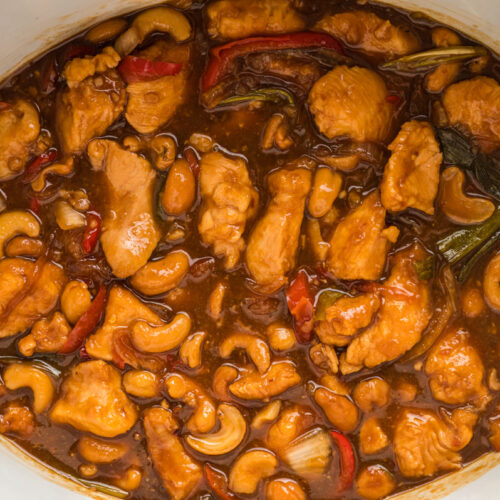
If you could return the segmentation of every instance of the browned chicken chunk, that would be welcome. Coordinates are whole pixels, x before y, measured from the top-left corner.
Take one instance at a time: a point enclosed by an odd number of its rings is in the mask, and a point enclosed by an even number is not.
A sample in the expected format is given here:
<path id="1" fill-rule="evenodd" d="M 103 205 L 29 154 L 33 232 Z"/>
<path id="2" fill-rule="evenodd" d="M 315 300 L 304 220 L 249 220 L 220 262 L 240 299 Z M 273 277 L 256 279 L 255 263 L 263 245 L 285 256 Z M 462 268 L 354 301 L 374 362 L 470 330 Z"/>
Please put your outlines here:
<path id="1" fill-rule="evenodd" d="M 389 133 L 393 112 L 393 105 L 387 101 L 388 92 L 384 80 L 376 73 L 366 68 L 358 67 L 337 66 L 317 81 L 312 88 L 308 99 L 309 107 L 319 131 L 329 138 L 346 135 L 356 141 L 384 141 Z"/>
<path id="2" fill-rule="evenodd" d="M 484 76 L 479 76 L 472 79 L 459 82 L 448 87 L 443 94 L 442 103 L 447 115 L 450 124 L 454 126 L 458 125 L 466 128 L 475 139 L 484 152 L 490 152 L 500 147 L 500 84 L 492 78 Z"/>
<path id="3" fill-rule="evenodd" d="M 12 402 L 0 412 L 0 434 L 14 434 L 24 439 L 30 438 L 35 428 L 35 418 L 32 412 L 28 407 L 24 406 L 17 402 Z"/>
<path id="4" fill-rule="evenodd" d="M 399 230 L 395 226 L 385 227 L 385 221 L 386 209 L 381 205 L 378 189 L 366 197 L 360 205 L 349 212 L 345 218 L 337 225 L 330 241 L 330 246 L 327 258 L 327 268 L 337 279 L 353 280 L 358 279 L 375 280 L 381 277 L 385 265 L 387 253 L 392 243 L 395 243 L 399 235 Z"/>
<path id="5" fill-rule="evenodd" d="M 434 201 L 438 191 L 440 166 L 442 162 L 442 155 L 431 125 L 427 122 L 412 121 L 404 123 L 395 140 L 388 146 L 392 154 L 384 170 L 383 178 L 380 186 L 382 203 L 386 209 L 392 212 L 398 212 L 410 207 L 418 209 L 429 214 L 434 214 Z"/>
<path id="6" fill-rule="evenodd" d="M 157 407 L 145 409 L 143 422 L 146 434 L 148 449 L 153 461 L 154 466 L 172 500 L 181 500 L 190 495 L 202 477 L 201 467 L 187 454 L 180 439 L 176 434 L 179 427 L 171 411 Z"/>
<path id="7" fill-rule="evenodd" d="M 210 3 L 207 8 L 208 25 L 207 29 L 209 36 L 213 38 L 232 39 L 244 38 L 251 35 L 279 33 L 302 30 L 305 26 L 305 22 L 292 6 L 292 0 L 217 0 Z"/>
<path id="8" fill-rule="evenodd" d="M 149 81 L 142 81 L 130 83 L 126 87 L 128 99 L 125 116 L 130 125 L 143 134 L 149 134 L 154 132 L 169 121 L 186 98 L 187 92 L 187 83 L 190 72 L 190 45 L 179 45 L 161 40 L 139 53 L 138 57 L 154 61 L 181 63 L 183 68 L 175 75 L 168 75 Z"/>
<path id="9" fill-rule="evenodd" d="M 451 415 L 442 411 L 440 415 L 430 410 L 416 409 L 404 409 L 398 417 L 394 435 L 394 451 L 399 469 L 404 476 L 414 478 L 433 475 L 438 472 L 461 468 L 461 456 L 458 452 L 470 442 L 477 419 L 477 415 L 469 409 L 455 409 Z"/>
<path id="10" fill-rule="evenodd" d="M 39 260 L 37 263 L 19 258 L 7 259 L 0 260 L 0 338 L 11 336 L 23 332 L 32 326 L 37 320 L 51 312 L 56 306 L 63 287 L 67 279 L 65 273 L 61 267 L 50 262 L 43 262 Z"/>
<path id="11" fill-rule="evenodd" d="M 374 293 L 370 293 L 352 297 L 344 297 L 337 300 L 325 310 L 325 319 L 318 322 L 315 328 L 316 333 L 322 342 L 338 346 L 344 346 L 348 344 L 353 336 L 361 329 L 367 327 L 380 307 L 381 302 L 378 294 Z"/>
<path id="12" fill-rule="evenodd" d="M 345 354 L 341 358 L 341 370 L 344 374 L 348 371 L 356 371 L 365 366 L 371 368 L 381 363 L 395 359 L 413 347 L 420 339 L 423 331 L 430 319 L 431 315 L 429 282 L 420 280 L 415 267 L 415 263 L 424 260 L 427 254 L 419 244 L 415 244 L 410 247 L 397 253 L 394 259 L 390 276 L 382 285 L 373 285 L 379 288 L 382 302 L 375 322 L 351 342 Z"/>
<path id="13" fill-rule="evenodd" d="M 123 111 L 126 99 L 124 85 L 115 69 L 111 69 L 96 73 L 95 72 L 114 64 L 107 60 L 101 65 L 90 62 L 86 59 L 78 59 L 69 62 L 68 73 L 69 81 L 67 87 L 60 91 L 57 97 L 55 114 L 56 128 L 63 151 L 67 155 L 80 153 L 84 151 L 89 141 L 97 136 L 103 135 Z M 89 74 L 83 81 L 77 81 L 81 77 Z M 119 60 L 114 59 L 117 65 Z"/>
<path id="14" fill-rule="evenodd" d="M 64 380 L 59 398 L 51 410 L 50 417 L 53 422 L 60 424 L 68 424 L 79 430 L 93 433 L 99 436 L 111 438 L 127 432 L 136 422 L 138 415 L 136 408 L 127 397 L 121 386 L 121 374 L 118 370 L 101 360 L 95 360 L 77 364 L 71 371 L 68 377 Z"/>
<path id="15" fill-rule="evenodd" d="M 417 37 L 409 30 L 392 24 L 389 20 L 383 19 L 374 13 L 361 10 L 356 10 L 349 12 L 343 12 L 323 17 L 317 24 L 315 28 L 328 33 L 349 45 L 369 53 L 380 53 L 387 59 L 415 52 L 419 49 L 420 45 Z"/>
<path id="16" fill-rule="evenodd" d="M 0 181 L 4 181 L 9 179 L 22 172 L 29 158 L 30 150 L 40 131 L 40 125 L 38 113 L 35 107 L 27 101 L 23 99 L 17 99 L 12 103 L 6 103 L 0 110 Z"/>
<path id="17" fill-rule="evenodd" d="M 389 438 L 383 429 L 379 420 L 375 417 L 371 417 L 366 420 L 361 427 L 359 437 L 361 451 L 365 454 L 374 454 L 379 452 L 389 445 Z"/>
<path id="18" fill-rule="evenodd" d="M 107 199 L 106 209 L 103 215 L 103 224 L 100 239 L 106 259 L 117 278 L 125 278 L 132 275 L 147 263 L 160 238 L 160 232 L 153 213 L 153 193 L 156 174 L 150 164 L 145 158 L 122 148 L 114 141 L 103 139 L 96 139 L 89 144 L 88 155 L 93 168 L 104 173 L 104 187 Z"/>
<path id="19" fill-rule="evenodd" d="M 270 292 L 276 290 L 287 282 L 286 275 L 294 266 L 298 246 L 306 199 L 311 187 L 311 172 L 301 168 L 291 170 L 283 169 L 273 172 L 268 179 L 269 190 L 272 197 L 265 214 L 255 226 L 250 237 L 246 253 L 246 264 L 251 275 L 262 289 Z"/>
<path id="20" fill-rule="evenodd" d="M 448 404 L 460 404 L 471 403 L 483 409 L 490 400 L 489 392 L 483 382 L 484 376 L 484 367 L 478 352 L 470 342 L 470 334 L 464 328 L 453 327 L 433 346 L 429 353 L 425 366 L 425 371 L 430 380 L 429 384 L 434 398 Z"/>

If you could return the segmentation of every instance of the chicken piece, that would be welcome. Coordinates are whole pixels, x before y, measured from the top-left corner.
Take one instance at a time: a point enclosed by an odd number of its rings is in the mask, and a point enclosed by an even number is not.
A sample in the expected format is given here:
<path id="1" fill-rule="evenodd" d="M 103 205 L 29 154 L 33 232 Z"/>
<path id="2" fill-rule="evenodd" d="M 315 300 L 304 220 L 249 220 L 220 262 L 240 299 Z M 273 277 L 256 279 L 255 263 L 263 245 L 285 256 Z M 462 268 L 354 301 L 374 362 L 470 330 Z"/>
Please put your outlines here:
<path id="1" fill-rule="evenodd" d="M 296 369 L 293 363 L 286 361 L 279 361 L 271 364 L 270 368 L 263 374 L 253 370 L 243 376 L 229 386 L 230 392 L 235 396 L 245 400 L 258 400 L 267 401 L 272 397 L 280 394 L 301 382 L 301 378 Z"/>
<path id="2" fill-rule="evenodd" d="M 374 13 L 362 10 L 352 11 L 326 15 L 316 24 L 315 29 L 329 34 L 350 46 L 369 53 L 382 54 L 385 58 L 389 59 L 418 51 L 420 47 L 419 41 L 415 34 L 405 28 L 393 25 L 389 20 L 383 19 Z"/>
<path id="3" fill-rule="evenodd" d="M 154 217 L 153 199 L 156 174 L 150 164 L 145 158 L 122 148 L 114 141 L 103 139 L 96 139 L 89 144 L 88 155 L 93 168 L 104 172 L 103 184 L 106 200 L 106 207 L 104 212 L 100 239 L 106 259 L 116 277 L 125 278 L 132 275 L 147 263 L 160 238 L 160 231 Z"/>
<path id="4" fill-rule="evenodd" d="M 21 339 L 18 344 L 19 351 L 25 356 L 32 356 L 35 352 L 40 353 L 51 353 L 58 352 L 65 344 L 69 335 L 71 328 L 63 314 L 57 311 L 49 318 L 43 318 L 35 323 L 30 333 Z"/>
<path id="5" fill-rule="evenodd" d="M 55 403 L 50 413 L 51 420 L 58 424 L 68 424 L 81 431 L 90 432 L 99 436 L 111 438 L 127 432 L 135 423 L 138 417 L 137 409 L 128 398 L 122 388 L 120 371 L 101 360 L 93 360 L 86 362 L 80 363 L 73 367 L 62 385 L 59 399 Z"/>
<path id="6" fill-rule="evenodd" d="M 465 126 L 484 152 L 488 153 L 500 147 L 500 84 L 494 79 L 484 76 L 479 76 L 474 78 L 450 85 L 445 91 L 442 98 L 442 103 L 451 126 Z"/>
<path id="7" fill-rule="evenodd" d="M 381 304 L 378 293 L 368 293 L 353 297 L 343 297 L 337 300 L 325 310 L 325 319 L 320 321 L 316 324 L 315 331 L 321 341 L 326 344 L 330 344 L 338 346 L 344 346 L 348 344 L 353 336 L 361 329 L 366 327 L 371 323 L 374 316 Z"/>
<path id="8" fill-rule="evenodd" d="M 82 58 L 75 58 L 69 61 L 64 68 L 62 76 L 64 77 L 69 88 L 74 88 L 88 77 L 93 76 L 97 73 L 102 73 L 109 69 L 115 68 L 120 63 L 120 56 L 113 47 L 105 47 L 101 53 L 95 56 L 91 56 Z"/>
<path id="9" fill-rule="evenodd" d="M 4 181 L 8 180 L 22 172 L 28 160 L 31 148 L 39 135 L 40 129 L 39 115 L 35 107 L 30 103 L 23 99 L 16 99 L 13 104 L 7 103 L 0 108 L 0 181 Z"/>
<path id="10" fill-rule="evenodd" d="M 366 197 L 360 205 L 349 212 L 339 223 L 335 229 L 331 238 L 327 259 L 327 268 L 337 279 L 352 280 L 362 279 L 367 280 L 376 280 L 380 278 L 385 266 L 387 253 L 392 243 L 396 241 L 399 235 L 399 230 L 395 226 L 385 227 L 385 221 L 386 209 L 381 205 L 379 191 L 375 190 Z"/>
<path id="11" fill-rule="evenodd" d="M 254 216 L 258 203 L 258 193 L 253 187 L 249 177 L 246 162 L 240 157 L 228 157 L 219 152 L 211 152 L 203 155 L 200 164 L 200 192 L 203 200 L 198 228 L 203 242 L 213 246 L 214 253 L 218 256 L 224 256 L 226 269 L 231 269 L 237 264 L 245 243 L 242 237 L 247 220 Z"/>
<path id="12" fill-rule="evenodd" d="M 272 424 L 269 429 L 265 441 L 266 447 L 270 449 L 283 458 L 285 449 L 294 440 L 301 435 L 313 425 L 315 421 L 314 413 L 308 407 L 295 404 L 287 408 L 282 411 L 277 421 Z"/>
<path id="13" fill-rule="evenodd" d="M 124 85 L 116 70 L 108 70 L 96 75 L 90 76 L 73 87 L 66 87 L 57 94 L 55 115 L 56 129 L 64 155 L 77 154 L 83 152 L 92 138 L 103 135 L 124 110 L 126 95 Z"/>
<path id="14" fill-rule="evenodd" d="M 486 387 L 483 382 L 484 376 L 484 366 L 478 352 L 470 342 L 470 335 L 468 331 L 459 327 L 453 327 L 433 346 L 429 353 L 425 366 L 425 371 L 429 378 L 429 384 L 434 398 L 448 404 L 459 404 L 472 403 L 483 410 L 491 398 Z"/>
<path id="15" fill-rule="evenodd" d="M 16 401 L 9 404 L 0 414 L 0 434 L 14 434 L 24 439 L 30 438 L 35 428 L 35 418 L 31 410 L 27 407 L 22 405 Z"/>
<path id="16" fill-rule="evenodd" d="M 387 100 L 388 92 L 384 81 L 377 73 L 365 68 L 339 65 L 318 80 L 312 88 L 308 98 L 309 108 L 321 133 L 330 139 L 339 136 L 347 135 L 353 140 L 361 142 L 369 141 L 378 142 L 384 141 L 389 133 L 393 114 L 393 105 Z"/>
<path id="17" fill-rule="evenodd" d="M 361 427 L 359 438 L 361 451 L 365 454 L 374 454 L 379 452 L 389 445 L 389 440 L 387 435 L 382 428 L 379 419 L 372 417 L 365 421 Z"/>
<path id="18" fill-rule="evenodd" d="M 50 262 L 44 262 L 39 259 L 36 263 L 20 258 L 7 258 L 0 261 L 0 338 L 8 337 L 23 332 L 32 327 L 37 320 L 51 312 L 55 307 L 67 279 L 64 269 Z"/>
<path id="19" fill-rule="evenodd" d="M 173 42 L 168 42 L 160 40 L 139 53 L 139 57 L 154 61 L 182 63 L 182 69 L 175 75 L 168 75 L 152 80 L 129 83 L 126 88 L 128 99 L 125 116 L 129 124 L 142 134 L 151 134 L 164 125 L 172 118 L 179 107 L 186 100 L 188 78 L 191 70 L 189 62 L 191 50 L 189 45 L 178 45 Z"/>
<path id="20" fill-rule="evenodd" d="M 145 410 L 143 423 L 146 435 L 149 454 L 166 490 L 172 500 L 182 500 L 193 492 L 202 477 L 201 467 L 186 452 L 179 437 L 176 435 L 179 427 L 171 411 L 163 408 L 153 407 Z"/>
<path id="21" fill-rule="evenodd" d="M 459 469 L 461 465 L 461 457 L 458 452 L 469 443 L 473 435 L 473 430 L 478 418 L 477 414 L 468 409 L 455 409 L 451 415 L 443 411 L 439 414 L 429 410 L 408 408 L 403 410 L 397 419 L 394 436 L 394 452 L 399 469 L 404 476 L 414 478 L 433 475 L 438 472 Z"/>
<path id="22" fill-rule="evenodd" d="M 380 185 L 382 203 L 386 209 L 392 212 L 398 212 L 410 207 L 418 209 L 430 215 L 434 214 L 434 201 L 438 191 L 440 166 L 443 158 L 432 127 L 428 122 L 413 121 L 405 122 L 396 137 L 388 147 L 392 152 L 391 157 L 385 167 L 382 181 Z"/>
<path id="23" fill-rule="evenodd" d="M 441 64 L 426 76 L 425 83 L 425 87 L 428 92 L 439 93 L 453 81 L 459 74 L 461 66 L 461 62 L 454 62 Z M 454 32 L 447 28 L 441 27 L 437 27 L 432 30 L 432 38 L 433 42 L 436 47 L 447 47 L 455 45 L 460 45 L 460 38 Z"/>
<path id="24" fill-rule="evenodd" d="M 286 275 L 295 265 L 295 258 L 297 252 L 306 199 L 311 187 L 311 171 L 300 168 L 296 168 L 292 170 L 281 169 L 272 173 L 268 179 L 269 190 L 272 197 L 265 214 L 255 226 L 250 236 L 246 253 L 246 261 L 247 267 L 252 277 L 264 291 L 271 292 L 287 283 Z"/>
<path id="25" fill-rule="evenodd" d="M 119 286 L 114 286 L 109 293 L 106 308 L 104 321 L 94 334 L 90 335 L 87 340 L 85 346 L 88 354 L 93 357 L 109 361 L 114 360 L 113 351 L 113 336 L 115 332 L 128 327 L 134 322 L 138 320 L 143 320 L 154 326 L 158 326 L 162 324 L 161 319 L 148 307 L 136 298 L 134 294 Z"/>
<path id="26" fill-rule="evenodd" d="M 291 0 L 216 0 L 208 5 L 206 11 L 208 19 L 207 31 L 211 38 L 230 39 L 239 39 L 253 35 L 282 33 L 303 30 L 306 23 L 294 9 Z"/>
<path id="27" fill-rule="evenodd" d="M 309 59 L 291 54 L 275 52 L 264 52 L 252 54 L 246 57 L 245 61 L 249 68 L 258 73 L 270 74 L 288 81 L 291 81 L 299 85 L 304 90 L 309 91 L 313 84 L 322 74 L 320 67 L 316 62 Z"/>
<path id="28" fill-rule="evenodd" d="M 389 496 L 396 487 L 396 481 L 391 473 L 381 465 L 377 464 L 373 464 L 365 467 L 360 471 L 356 479 L 356 492 L 363 498 L 370 500 L 380 500 Z"/>
<path id="29" fill-rule="evenodd" d="M 340 360 L 341 373 L 356 371 L 365 366 L 371 368 L 379 364 L 395 359 L 413 347 L 419 340 L 432 315 L 430 304 L 430 288 L 428 280 L 420 280 L 414 263 L 424 260 L 427 254 L 419 244 L 415 243 L 410 247 L 401 251 L 396 254 L 389 278 L 381 285 L 373 285 L 379 287 L 382 300 L 382 304 L 374 323 L 353 340 Z"/>

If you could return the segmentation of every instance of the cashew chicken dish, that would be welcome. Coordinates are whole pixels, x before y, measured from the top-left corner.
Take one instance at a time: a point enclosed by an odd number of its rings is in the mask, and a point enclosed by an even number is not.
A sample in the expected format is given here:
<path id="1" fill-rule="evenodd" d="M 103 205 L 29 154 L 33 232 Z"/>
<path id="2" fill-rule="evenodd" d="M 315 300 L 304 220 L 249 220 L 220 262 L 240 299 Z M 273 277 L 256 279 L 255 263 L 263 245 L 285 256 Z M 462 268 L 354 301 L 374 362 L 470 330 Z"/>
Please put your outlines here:
<path id="1" fill-rule="evenodd" d="M 204 3 L 180 0 L 101 22 L 25 66 L 0 85 L 0 434 L 78 485 L 116 497 L 140 500 L 173 499 L 272 500 L 383 499 L 454 472 L 500 446 L 500 60 L 488 48 L 424 16 L 364 1 L 212 0 Z"/>

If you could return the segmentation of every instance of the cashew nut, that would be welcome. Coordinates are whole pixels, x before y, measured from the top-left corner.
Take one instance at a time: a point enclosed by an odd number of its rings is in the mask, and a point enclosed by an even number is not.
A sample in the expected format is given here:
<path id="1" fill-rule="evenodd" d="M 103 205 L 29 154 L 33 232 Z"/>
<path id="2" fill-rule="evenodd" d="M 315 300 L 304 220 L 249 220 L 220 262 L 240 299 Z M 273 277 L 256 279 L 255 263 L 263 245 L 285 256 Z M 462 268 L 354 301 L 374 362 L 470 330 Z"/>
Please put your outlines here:
<path id="1" fill-rule="evenodd" d="M 190 38 L 192 29 L 189 22 L 185 16 L 180 12 L 168 7 L 156 7 L 145 11 L 139 14 L 134 20 L 130 28 L 120 35 L 115 43 L 115 48 L 122 57 L 129 54 L 151 33 L 157 31 L 169 33 L 176 42 L 183 42 Z"/>
<path id="2" fill-rule="evenodd" d="M 316 218 L 323 217 L 331 208 L 341 189 L 342 183 L 342 177 L 338 172 L 334 172 L 326 167 L 317 169 L 315 175 L 311 195 L 308 202 L 308 210 L 311 215 Z"/>
<path id="3" fill-rule="evenodd" d="M 89 436 L 83 436 L 78 442 L 77 449 L 81 456 L 86 460 L 94 464 L 109 464 L 122 458 L 128 451 L 128 445 L 118 442 L 112 442 Z"/>
<path id="4" fill-rule="evenodd" d="M 69 230 L 78 228 L 86 226 L 86 219 L 84 215 L 77 211 L 73 209 L 69 203 L 63 200 L 59 200 L 55 202 L 54 212 L 57 224 L 63 230 Z"/>
<path id="5" fill-rule="evenodd" d="M 140 320 L 133 324 L 130 336 L 133 343 L 136 348 L 143 352 L 152 353 L 158 353 L 171 350 L 179 346 L 188 335 L 191 328 L 191 319 L 186 313 L 177 313 L 171 322 L 158 327 L 152 326 L 147 322 Z"/>
<path id="6" fill-rule="evenodd" d="M 85 35 L 84 39 L 94 44 L 99 44 L 110 41 L 120 34 L 124 30 L 127 25 L 127 21 L 122 18 L 113 18 L 105 21 L 99 24 L 88 31 Z"/>
<path id="7" fill-rule="evenodd" d="M 137 489 L 140 485 L 142 481 L 143 474 L 140 468 L 134 465 L 130 466 L 124 473 L 124 474 L 120 476 L 113 479 L 113 484 L 118 487 L 126 491 L 133 491 Z"/>
<path id="8" fill-rule="evenodd" d="M 5 247 L 5 253 L 8 257 L 27 256 L 32 257 L 36 257 L 40 256 L 43 250 L 44 246 L 43 241 L 37 238 L 31 238 L 24 236 L 19 235 L 15 237 L 8 241 Z"/>
<path id="9" fill-rule="evenodd" d="M 493 310 L 500 312 L 500 253 L 492 257 L 485 270 L 483 284 L 483 289 L 486 301 Z"/>
<path id="10" fill-rule="evenodd" d="M 316 260 L 321 261 L 326 260 L 327 254 L 330 246 L 328 242 L 324 241 L 319 220 L 315 218 L 311 218 L 306 220 L 306 230 L 307 240 L 310 247 Z"/>
<path id="11" fill-rule="evenodd" d="M 182 362 L 190 368 L 198 368 L 201 364 L 201 359 L 202 345 L 208 333 L 204 331 L 194 333 L 187 338 L 182 345 L 179 352 Z"/>
<path id="12" fill-rule="evenodd" d="M 260 429 L 264 425 L 273 422 L 278 416 L 282 405 L 281 400 L 275 400 L 267 405 L 256 414 L 252 421 L 251 425 L 252 429 Z"/>
<path id="13" fill-rule="evenodd" d="M 174 163 L 176 155 L 176 143 L 172 136 L 159 134 L 152 138 L 149 142 L 149 148 L 151 152 L 153 162 L 157 169 L 161 171 L 165 171 Z"/>
<path id="14" fill-rule="evenodd" d="M 267 328 L 266 333 L 268 337 L 271 348 L 276 351 L 284 351 L 290 349 L 294 347 L 296 342 L 296 338 L 294 333 L 292 329 L 278 322 L 270 324 Z"/>
<path id="15" fill-rule="evenodd" d="M 51 378 L 43 371 L 33 366 L 29 363 L 12 363 L 4 370 L 4 382 L 6 387 L 10 390 L 15 390 L 24 387 L 28 387 L 32 389 L 34 399 L 33 408 L 36 414 L 42 413 L 51 404 L 54 393 L 54 386 Z"/>
<path id="16" fill-rule="evenodd" d="M 74 168 L 74 161 L 72 157 L 70 157 L 63 162 L 52 164 L 43 169 L 35 179 L 31 183 L 31 188 L 36 192 L 41 192 L 45 188 L 46 184 L 46 179 L 48 175 L 57 175 L 64 176 L 68 175 L 73 172 Z"/>
<path id="17" fill-rule="evenodd" d="M 357 426 L 358 420 L 358 412 L 357 408 L 347 396 L 334 393 L 333 391 L 324 387 L 318 387 L 314 393 L 314 399 L 316 402 L 322 409 L 330 422 L 341 431 L 346 432 L 350 432 Z"/>
<path id="18" fill-rule="evenodd" d="M 70 324 L 75 324 L 78 320 L 89 307 L 92 300 L 91 294 L 87 286 L 83 281 L 73 280 L 66 285 L 61 296 L 61 309 Z"/>
<path id="19" fill-rule="evenodd" d="M 269 349 L 266 342 L 262 339 L 254 335 L 243 333 L 234 333 L 225 339 L 222 343 L 219 350 L 221 357 L 226 358 L 230 357 L 233 351 L 238 348 L 245 349 L 261 374 L 265 373 L 269 369 L 271 359 Z"/>
<path id="20" fill-rule="evenodd" d="M 246 423 L 240 411 L 236 407 L 223 402 L 217 409 L 217 416 L 220 422 L 220 428 L 217 432 L 200 436 L 194 436 L 190 435 L 186 437 L 187 443 L 195 450 L 206 455 L 222 455 L 231 452 L 239 446 L 245 437 L 246 431 Z"/>
<path id="21" fill-rule="evenodd" d="M 0 258 L 4 257 L 4 246 L 7 241 L 19 234 L 25 234 L 30 237 L 38 237 L 40 233 L 40 224 L 36 217 L 27 211 L 17 210 L 0 213 Z"/>
<path id="22" fill-rule="evenodd" d="M 214 374 L 212 382 L 212 388 L 215 395 L 218 400 L 225 401 L 229 401 L 232 399 L 228 389 L 228 385 L 235 380 L 238 376 L 238 370 L 234 366 L 230 365 L 221 365 Z"/>
<path id="23" fill-rule="evenodd" d="M 176 287 L 182 280 L 188 271 L 190 265 L 188 256 L 183 251 L 175 251 L 158 260 L 147 263 L 133 275 L 130 281 L 134 288 L 144 295 L 150 296 L 162 294 Z"/>
<path id="24" fill-rule="evenodd" d="M 227 284 L 221 281 L 216 284 L 216 285 L 210 294 L 208 301 L 207 310 L 208 315 L 214 320 L 220 319 L 222 312 L 222 308 L 225 295 L 228 289 Z"/>
<path id="25" fill-rule="evenodd" d="M 278 461 L 275 455 L 268 451 L 264 450 L 250 450 L 242 454 L 235 462 L 231 470 L 229 478 L 229 486 L 231 490 L 237 493 L 249 494 L 253 494 L 256 490 L 260 480 L 264 479 L 273 475 L 278 465 Z"/>
<path id="26" fill-rule="evenodd" d="M 180 215 L 189 211 L 194 203 L 196 194 L 196 181 L 193 173 L 188 163 L 185 159 L 182 158 L 175 161 L 170 170 L 166 181 L 164 190 L 161 201 L 162 207 L 167 214 L 171 215 Z"/>
<path id="27" fill-rule="evenodd" d="M 284 115 L 280 113 L 275 113 L 269 120 L 264 130 L 261 142 L 261 146 L 263 150 L 269 150 L 276 146 L 279 150 L 284 151 L 290 148 L 293 144 L 293 140 L 289 134 L 289 125 Z"/>
<path id="28" fill-rule="evenodd" d="M 279 479 L 274 479 L 267 484 L 266 491 L 266 500 L 306 500 L 306 496 L 300 485 L 294 480 L 287 478 L 277 478 Z"/>
<path id="29" fill-rule="evenodd" d="M 466 195 L 463 191 L 464 175 L 462 171 L 456 167 L 448 167 L 442 172 L 441 177 L 439 200 L 439 205 L 446 216 L 455 223 L 464 224 L 477 224 L 484 221 L 490 217 L 493 213 L 495 206 L 491 201 L 483 198 L 470 196 Z"/>
<path id="30" fill-rule="evenodd" d="M 355 402 L 364 412 L 370 412 L 377 408 L 382 408 L 390 403 L 390 393 L 391 389 L 389 384 L 384 380 L 377 377 L 363 380 L 357 384 L 353 392 L 353 397 Z"/>
<path id="31" fill-rule="evenodd" d="M 160 390 L 159 381 L 157 375 L 151 372 L 144 370 L 130 370 L 123 375 L 123 387 L 127 393 L 133 396 L 143 398 L 151 398 L 160 396 Z"/>
<path id="32" fill-rule="evenodd" d="M 81 189 L 73 190 L 59 189 L 59 197 L 66 201 L 76 210 L 81 211 L 85 211 L 89 210 L 90 206 L 90 201 L 86 192 Z"/>
<path id="33" fill-rule="evenodd" d="M 187 426 L 191 433 L 203 433 L 208 432 L 215 426 L 216 420 L 216 412 L 215 407 L 211 399 L 199 385 L 187 377 L 179 373 L 168 374 L 165 380 L 165 385 L 169 395 L 171 398 L 181 400 L 194 409 L 194 413 L 188 421 Z"/>

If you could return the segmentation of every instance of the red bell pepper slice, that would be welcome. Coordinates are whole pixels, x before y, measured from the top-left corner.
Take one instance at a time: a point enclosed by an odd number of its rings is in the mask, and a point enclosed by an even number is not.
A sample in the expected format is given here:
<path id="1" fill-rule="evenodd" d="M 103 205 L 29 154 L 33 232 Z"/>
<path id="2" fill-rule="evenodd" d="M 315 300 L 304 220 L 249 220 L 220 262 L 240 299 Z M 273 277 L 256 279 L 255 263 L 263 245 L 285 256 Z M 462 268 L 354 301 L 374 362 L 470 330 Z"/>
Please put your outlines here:
<path id="1" fill-rule="evenodd" d="M 182 63 L 178 63 L 158 61 L 154 61 L 134 56 L 126 56 L 121 62 L 117 68 L 125 82 L 129 84 L 132 83 L 150 81 L 155 80 L 164 76 L 173 76 L 179 73 L 183 65 Z"/>
<path id="2" fill-rule="evenodd" d="M 98 212 L 91 210 L 86 213 L 86 227 L 82 239 L 82 246 L 84 250 L 87 254 L 91 253 L 94 249 L 97 243 L 101 230 L 101 218 Z"/>
<path id="3" fill-rule="evenodd" d="M 213 492 L 220 498 L 223 500 L 237 500 L 237 496 L 229 490 L 227 478 L 225 474 L 207 463 L 204 467 L 205 476 L 208 483 Z"/>
<path id="4" fill-rule="evenodd" d="M 96 48 L 90 45 L 79 43 L 69 46 L 65 51 L 62 58 L 64 63 L 69 61 L 75 58 L 80 58 L 89 55 L 93 56 L 97 53 Z"/>
<path id="5" fill-rule="evenodd" d="M 101 285 L 97 294 L 87 310 L 79 319 L 69 334 L 65 344 L 58 352 L 62 354 L 67 354 L 71 353 L 80 347 L 85 339 L 96 327 L 99 322 L 104 311 L 107 298 L 107 290 L 105 286 Z"/>
<path id="6" fill-rule="evenodd" d="M 302 343 L 309 341 L 312 333 L 314 318 L 314 294 L 312 293 L 307 273 L 302 268 L 291 282 L 286 293 L 288 309 L 294 317 L 294 330 L 298 341 Z"/>
<path id="7" fill-rule="evenodd" d="M 29 207 L 30 210 L 36 215 L 40 214 L 39 213 L 41 204 L 39 199 L 35 196 L 35 197 L 30 198 Z"/>
<path id="8" fill-rule="evenodd" d="M 184 157 L 188 163 L 191 170 L 196 180 L 197 179 L 198 179 L 200 171 L 200 167 L 198 159 L 192 147 L 188 147 L 184 149 L 183 153 Z"/>
<path id="9" fill-rule="evenodd" d="M 249 54 L 262 51 L 292 49 L 311 48 L 324 48 L 331 49 L 343 55 L 343 51 L 338 41 L 329 35 L 321 33 L 310 32 L 306 31 L 273 36 L 252 37 L 238 40 L 216 47 L 211 50 L 209 62 L 202 77 L 202 92 L 206 91 L 221 81 L 225 75 L 229 72 L 233 62 L 236 58 Z"/>
<path id="10" fill-rule="evenodd" d="M 341 470 L 337 493 L 338 494 L 351 488 L 354 476 L 355 468 L 355 459 L 352 445 L 348 438 L 341 433 L 333 430 L 330 433 L 339 449 L 341 457 Z"/>
<path id="11" fill-rule="evenodd" d="M 47 165 L 53 162 L 57 159 L 58 153 L 57 149 L 49 149 L 35 158 L 29 165 L 26 170 L 22 181 L 24 184 L 28 184 L 37 177 L 41 170 Z"/>

